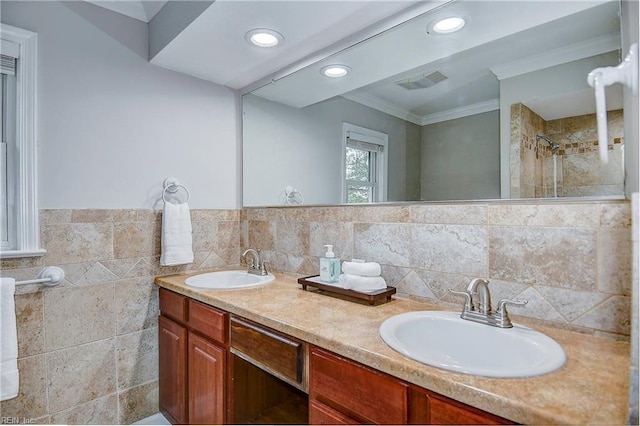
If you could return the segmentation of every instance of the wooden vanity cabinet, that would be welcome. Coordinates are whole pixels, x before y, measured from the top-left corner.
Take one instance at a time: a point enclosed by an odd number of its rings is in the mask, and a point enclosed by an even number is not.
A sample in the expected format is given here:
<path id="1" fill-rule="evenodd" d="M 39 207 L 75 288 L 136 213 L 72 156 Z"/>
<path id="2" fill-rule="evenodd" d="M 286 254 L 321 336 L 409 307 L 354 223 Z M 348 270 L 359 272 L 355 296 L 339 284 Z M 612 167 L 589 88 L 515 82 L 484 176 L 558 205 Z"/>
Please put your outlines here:
<path id="1" fill-rule="evenodd" d="M 302 424 L 308 422 L 312 424 L 514 424 L 507 420 L 419 387 L 354 361 L 239 317 L 230 318 L 230 314 L 168 290 L 160 288 L 159 344 L 159 387 L 160 411 L 174 424 L 216 424 L 231 423 Z"/>
<path id="2" fill-rule="evenodd" d="M 159 368 L 160 410 L 173 424 L 223 424 L 225 420 L 225 397 L 226 369 L 228 342 L 228 313 L 162 288 L 160 292 L 159 342 Z"/>
<path id="3" fill-rule="evenodd" d="M 406 383 L 399 379 L 316 347 L 311 347 L 310 352 L 309 414 L 309 424 L 357 424 L 361 423 L 374 424 L 514 424 L 509 421 L 413 385 Z"/>

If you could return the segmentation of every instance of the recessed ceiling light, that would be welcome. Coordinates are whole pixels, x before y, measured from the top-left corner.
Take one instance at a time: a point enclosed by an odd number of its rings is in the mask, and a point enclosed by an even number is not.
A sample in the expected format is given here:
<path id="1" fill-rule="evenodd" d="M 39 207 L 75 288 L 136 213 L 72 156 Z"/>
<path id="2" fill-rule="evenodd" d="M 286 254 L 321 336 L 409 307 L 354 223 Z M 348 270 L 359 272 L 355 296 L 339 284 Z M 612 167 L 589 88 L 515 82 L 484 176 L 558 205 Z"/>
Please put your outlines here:
<path id="1" fill-rule="evenodd" d="M 279 33 L 270 29 L 258 28 L 259 29 L 254 29 L 246 33 L 245 37 L 247 41 L 256 46 L 266 48 L 270 47 L 274 47 L 280 44 L 284 41 L 284 37 Z"/>
<path id="2" fill-rule="evenodd" d="M 351 68 L 347 66 L 343 65 L 335 64 L 334 64 L 323 67 L 321 70 L 321 74 L 327 77 L 333 78 L 337 78 L 346 76 L 351 70 Z"/>
<path id="3" fill-rule="evenodd" d="M 427 31 L 428 33 L 447 34 L 455 32 L 463 28 L 466 22 L 463 18 L 455 16 L 451 16 L 446 18 L 440 19 L 430 24 Z"/>

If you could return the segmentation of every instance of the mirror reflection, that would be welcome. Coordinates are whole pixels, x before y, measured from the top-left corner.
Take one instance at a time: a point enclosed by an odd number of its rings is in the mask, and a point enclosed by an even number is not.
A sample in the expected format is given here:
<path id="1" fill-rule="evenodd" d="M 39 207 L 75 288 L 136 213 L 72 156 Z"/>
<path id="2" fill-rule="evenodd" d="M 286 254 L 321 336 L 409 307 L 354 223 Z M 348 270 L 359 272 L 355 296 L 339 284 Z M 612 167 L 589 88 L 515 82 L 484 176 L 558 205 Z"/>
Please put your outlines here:
<path id="1" fill-rule="evenodd" d="M 453 1 L 243 96 L 243 194 L 245 206 L 415 201 L 468 200 L 510 198 L 624 196 L 622 89 L 617 85 L 607 89 L 610 161 L 605 166 L 598 161 L 594 93 L 586 82 L 586 74 L 596 67 L 617 65 L 620 61 L 619 2 Z M 440 18 L 459 16 L 466 21 L 459 31 L 440 34 L 432 29 Z M 331 65 L 347 65 L 347 74 L 340 78 L 325 77 L 321 71 Z"/>

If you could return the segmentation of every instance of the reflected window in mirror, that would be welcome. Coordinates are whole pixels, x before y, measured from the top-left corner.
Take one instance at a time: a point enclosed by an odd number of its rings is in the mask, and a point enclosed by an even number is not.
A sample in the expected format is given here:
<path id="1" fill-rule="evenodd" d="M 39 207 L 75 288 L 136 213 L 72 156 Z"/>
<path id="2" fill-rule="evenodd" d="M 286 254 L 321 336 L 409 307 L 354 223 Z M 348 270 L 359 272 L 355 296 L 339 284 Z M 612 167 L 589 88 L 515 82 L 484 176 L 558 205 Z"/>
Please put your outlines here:
<path id="1" fill-rule="evenodd" d="M 388 135 L 368 129 L 343 122 L 343 157 L 344 165 L 343 202 L 351 204 L 356 203 L 386 202 L 386 176 L 388 163 L 387 159 Z"/>

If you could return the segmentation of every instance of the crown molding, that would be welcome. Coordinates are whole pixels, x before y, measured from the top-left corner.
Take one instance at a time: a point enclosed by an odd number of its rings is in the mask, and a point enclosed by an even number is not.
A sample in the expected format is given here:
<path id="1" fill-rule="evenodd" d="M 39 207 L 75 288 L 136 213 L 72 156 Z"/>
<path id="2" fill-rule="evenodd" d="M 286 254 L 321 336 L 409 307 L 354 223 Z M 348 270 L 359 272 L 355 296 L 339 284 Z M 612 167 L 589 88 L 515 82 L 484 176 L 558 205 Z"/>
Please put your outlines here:
<path id="1" fill-rule="evenodd" d="M 500 109 L 500 103 L 499 99 L 495 99 L 448 110 L 423 116 L 420 125 L 427 125 L 450 120 L 492 111 Z"/>
<path id="2" fill-rule="evenodd" d="M 343 94 L 342 97 L 353 101 L 404 120 L 420 125 L 423 118 L 403 108 L 385 101 L 375 96 L 369 94 L 355 93 L 350 94 Z"/>
<path id="3" fill-rule="evenodd" d="M 538 55 L 534 55 L 521 60 L 510 62 L 489 68 L 496 76 L 500 80 L 509 78 L 574 61 L 619 49 L 621 46 L 621 41 L 620 34 L 613 34 L 613 33 L 548 51 Z"/>

